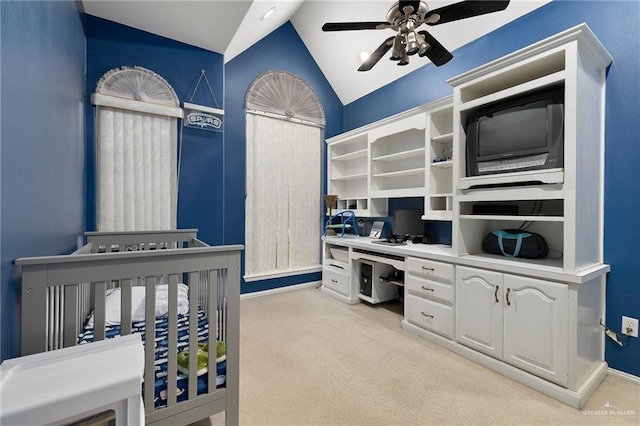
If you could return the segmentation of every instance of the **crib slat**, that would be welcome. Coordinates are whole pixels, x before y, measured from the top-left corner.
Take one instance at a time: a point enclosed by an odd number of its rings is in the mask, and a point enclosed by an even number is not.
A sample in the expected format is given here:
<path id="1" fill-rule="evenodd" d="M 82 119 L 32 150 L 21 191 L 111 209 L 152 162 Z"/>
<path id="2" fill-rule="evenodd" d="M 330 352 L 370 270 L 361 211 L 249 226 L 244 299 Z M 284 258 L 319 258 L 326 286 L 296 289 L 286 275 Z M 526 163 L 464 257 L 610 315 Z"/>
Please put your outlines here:
<path id="1" fill-rule="evenodd" d="M 105 332 L 106 310 L 106 281 L 101 281 L 99 282 L 95 282 L 93 286 L 94 290 L 94 341 L 104 340 L 106 335 Z"/>
<path id="2" fill-rule="evenodd" d="M 71 285 L 65 286 L 64 293 L 64 323 L 63 327 L 64 333 L 64 347 L 74 346 L 77 344 L 78 334 L 81 325 L 80 322 L 78 305 L 79 303 L 79 286 L 75 284 Z"/>
<path id="3" fill-rule="evenodd" d="M 132 279 L 123 279 L 120 284 L 121 290 L 121 335 L 127 335 L 131 334 L 132 324 L 131 325 L 132 320 L 131 316 L 132 308 Z"/>
<path id="4" fill-rule="evenodd" d="M 168 318 L 168 340 L 167 372 L 167 406 L 172 406 L 176 404 L 176 393 L 177 373 L 177 300 L 177 294 L 178 274 L 170 274 L 169 278 L 168 297 L 169 301 Z"/>
<path id="5" fill-rule="evenodd" d="M 197 356 L 194 356 L 197 354 L 198 332 L 198 306 L 199 272 L 190 272 L 189 275 L 189 353 L 188 396 L 189 400 L 196 398 L 197 394 Z"/>
<path id="6" fill-rule="evenodd" d="M 208 392 L 213 393 L 216 387 L 217 365 L 215 361 L 218 336 L 217 319 L 217 294 L 218 290 L 217 271 L 213 270 L 206 271 L 209 277 L 208 281 L 209 285 L 208 290 L 208 309 L 207 314 L 209 327 L 208 330 L 209 334 L 208 338 L 209 344 L 209 364 L 208 385 Z"/>
<path id="7" fill-rule="evenodd" d="M 145 302 L 145 340 L 144 344 L 145 348 L 144 395 L 144 403 L 146 415 L 154 412 L 155 382 L 154 370 L 155 364 L 155 320 L 156 280 L 156 276 L 150 276 L 145 278 L 146 289 Z"/>

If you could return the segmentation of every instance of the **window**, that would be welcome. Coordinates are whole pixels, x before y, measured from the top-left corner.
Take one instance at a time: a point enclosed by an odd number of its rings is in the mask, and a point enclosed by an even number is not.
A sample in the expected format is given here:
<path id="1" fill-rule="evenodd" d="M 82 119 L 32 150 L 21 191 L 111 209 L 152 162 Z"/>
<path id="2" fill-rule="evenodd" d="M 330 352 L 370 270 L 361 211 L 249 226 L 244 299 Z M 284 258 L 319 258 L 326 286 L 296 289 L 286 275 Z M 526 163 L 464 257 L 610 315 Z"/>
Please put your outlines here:
<path id="1" fill-rule="evenodd" d="M 141 67 L 122 67 L 107 72 L 97 84 L 96 92 L 92 96 L 92 103 L 97 106 L 98 159 L 97 164 L 98 231 L 131 231 L 176 229 L 177 193 L 177 118 L 182 116 L 178 99 L 172 88 L 163 78 L 151 71 Z"/>
<path id="2" fill-rule="evenodd" d="M 304 81 L 289 73 L 278 71 L 273 71 L 258 77 L 249 88 L 246 102 L 247 116 L 247 178 L 245 254 L 245 281 L 319 270 L 320 261 L 322 156 L 322 129 L 324 125 L 324 113 L 316 95 Z"/>

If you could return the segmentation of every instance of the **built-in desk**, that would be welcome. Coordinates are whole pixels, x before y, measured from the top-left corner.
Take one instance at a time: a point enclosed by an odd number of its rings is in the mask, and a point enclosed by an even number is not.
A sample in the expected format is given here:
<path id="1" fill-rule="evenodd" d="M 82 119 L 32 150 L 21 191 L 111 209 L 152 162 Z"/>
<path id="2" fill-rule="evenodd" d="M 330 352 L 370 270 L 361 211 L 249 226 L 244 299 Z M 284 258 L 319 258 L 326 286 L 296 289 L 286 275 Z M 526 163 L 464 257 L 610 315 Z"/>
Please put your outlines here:
<path id="1" fill-rule="evenodd" d="M 409 241 L 404 245 L 386 245 L 373 243 L 373 239 L 366 237 L 360 237 L 352 235 L 346 235 L 343 237 L 323 237 L 323 241 L 330 244 L 382 253 L 406 257 L 407 256 L 427 257 L 435 260 L 452 261 L 452 250 L 450 245 L 434 244 L 415 244 Z"/>
<path id="2" fill-rule="evenodd" d="M 386 245 L 373 243 L 370 238 L 347 235 L 343 237 L 323 237 L 323 278 L 322 293 L 349 304 L 364 302 L 378 303 L 395 299 L 399 293 L 403 296 L 404 317 L 401 322 L 402 328 L 430 340 L 455 352 L 577 408 L 581 407 L 606 374 L 606 364 L 602 360 L 602 334 L 599 324 L 603 312 L 605 275 L 609 270 L 609 265 L 600 264 L 572 273 L 543 264 L 525 263 L 489 255 L 455 256 L 450 246 L 435 244 Z M 403 282 L 382 279 L 395 269 L 402 272 Z M 362 288 L 363 277 L 371 281 Z"/>

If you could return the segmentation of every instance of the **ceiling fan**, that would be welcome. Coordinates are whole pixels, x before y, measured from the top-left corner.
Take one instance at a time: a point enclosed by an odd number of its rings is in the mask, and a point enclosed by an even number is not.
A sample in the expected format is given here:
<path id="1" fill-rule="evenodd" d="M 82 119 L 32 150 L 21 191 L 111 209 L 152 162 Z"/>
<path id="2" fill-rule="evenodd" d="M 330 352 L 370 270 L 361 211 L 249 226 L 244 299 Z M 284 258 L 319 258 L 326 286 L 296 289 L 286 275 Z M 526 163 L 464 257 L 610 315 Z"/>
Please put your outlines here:
<path id="1" fill-rule="evenodd" d="M 420 25 L 425 24 L 432 26 L 504 10 L 511 1 L 463 1 L 439 8 L 430 10 L 424 1 L 396 1 L 387 13 L 387 21 L 373 22 L 354 22 L 324 23 L 322 31 L 368 30 L 391 29 L 398 33 L 394 36 L 387 38 L 364 62 L 357 71 L 368 71 L 392 48 L 390 59 L 397 62 L 400 66 L 409 64 L 409 56 L 417 54 L 421 57 L 427 56 L 437 67 L 443 65 L 452 59 L 453 55 L 426 30 L 415 31 Z"/>

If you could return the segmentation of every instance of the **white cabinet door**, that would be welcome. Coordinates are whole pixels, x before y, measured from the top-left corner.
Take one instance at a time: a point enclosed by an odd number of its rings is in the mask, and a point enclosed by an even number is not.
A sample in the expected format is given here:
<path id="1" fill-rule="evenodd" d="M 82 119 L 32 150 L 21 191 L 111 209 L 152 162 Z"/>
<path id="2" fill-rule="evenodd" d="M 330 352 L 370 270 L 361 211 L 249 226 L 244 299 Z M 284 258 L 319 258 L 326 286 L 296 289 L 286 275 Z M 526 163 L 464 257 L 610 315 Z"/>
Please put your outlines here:
<path id="1" fill-rule="evenodd" d="M 503 359 L 510 364 L 561 385 L 566 386 L 567 382 L 568 342 L 568 287 L 563 284 L 504 274 L 505 292 L 504 305 L 504 336 Z"/>
<path id="2" fill-rule="evenodd" d="M 503 281 L 503 274 L 479 269 L 457 266 L 456 271 L 456 338 L 457 342 L 499 359 L 502 357 L 502 337 L 503 303 L 502 293 Z"/>

